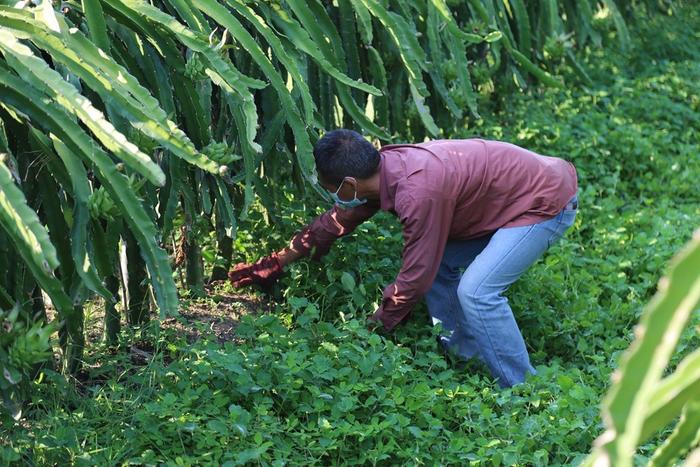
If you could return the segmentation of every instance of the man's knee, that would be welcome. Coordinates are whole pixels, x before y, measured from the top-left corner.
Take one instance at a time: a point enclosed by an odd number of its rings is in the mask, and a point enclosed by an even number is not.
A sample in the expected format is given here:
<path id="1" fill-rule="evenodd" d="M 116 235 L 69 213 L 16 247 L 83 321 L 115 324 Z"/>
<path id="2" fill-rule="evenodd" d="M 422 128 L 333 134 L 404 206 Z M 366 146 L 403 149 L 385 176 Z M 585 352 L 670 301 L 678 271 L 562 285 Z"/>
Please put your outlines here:
<path id="1" fill-rule="evenodd" d="M 458 290 L 458 294 L 463 310 L 467 313 L 476 313 L 492 309 L 500 305 L 505 299 L 500 293 L 500 291 L 488 287 L 484 287 L 483 284 L 476 284 L 468 280 L 463 280 L 459 285 Z"/>

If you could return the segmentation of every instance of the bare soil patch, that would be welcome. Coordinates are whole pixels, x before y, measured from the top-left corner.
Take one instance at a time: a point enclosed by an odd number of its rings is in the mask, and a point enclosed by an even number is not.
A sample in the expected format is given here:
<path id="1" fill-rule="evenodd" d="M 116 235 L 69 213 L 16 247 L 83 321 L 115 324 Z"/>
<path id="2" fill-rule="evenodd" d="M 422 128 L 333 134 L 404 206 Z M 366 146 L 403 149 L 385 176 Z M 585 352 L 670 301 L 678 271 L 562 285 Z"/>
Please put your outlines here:
<path id="1" fill-rule="evenodd" d="M 229 291 L 215 283 L 205 286 L 206 297 L 194 299 L 181 297 L 179 316 L 166 318 L 160 324 L 161 329 L 175 330 L 179 335 L 184 336 L 189 343 L 196 341 L 206 334 L 222 343 L 235 340 L 235 330 L 241 318 L 246 315 L 257 315 L 267 313 L 274 307 L 274 303 L 265 296 L 255 294 L 249 291 Z M 85 305 L 85 333 L 87 345 L 99 343 L 103 338 L 105 305 L 102 299 L 96 298 Z M 56 313 L 54 307 L 47 303 L 46 310 L 49 321 L 54 320 Z M 122 327 L 127 326 L 123 306 L 120 302 L 116 307 L 122 316 Z M 157 311 L 153 311 L 154 316 Z"/>
<path id="2" fill-rule="evenodd" d="M 221 284 L 213 284 L 205 287 L 206 297 L 196 299 L 181 297 L 179 316 L 166 318 L 158 324 L 160 329 L 184 338 L 190 344 L 202 338 L 212 339 L 220 343 L 229 342 L 236 342 L 236 329 L 241 319 L 247 315 L 257 315 L 270 312 L 275 305 L 267 296 L 257 295 L 249 291 L 232 291 Z M 99 357 L 86 361 L 75 378 L 76 386 L 81 391 L 90 386 L 102 383 L 114 375 L 134 370 L 123 362 L 114 361 L 114 356 L 125 355 L 129 363 L 137 367 L 148 364 L 156 355 L 156 341 L 151 333 L 137 333 L 128 343 L 124 342 L 117 348 L 104 348 L 99 351 Z M 96 298 L 85 305 L 85 321 L 86 353 L 91 346 L 99 346 L 103 339 L 105 302 Z M 116 306 L 122 317 L 122 329 L 127 326 L 123 307 L 121 303 Z M 47 305 L 47 314 L 50 320 L 55 318 L 55 309 Z M 177 357 L 166 352 L 161 355 L 165 363 Z"/>
<path id="3" fill-rule="evenodd" d="M 163 321 L 162 327 L 166 329 L 173 329 L 185 335 L 189 343 L 193 342 L 201 337 L 203 333 L 213 335 L 221 343 L 235 340 L 235 330 L 241 318 L 246 315 L 255 315 L 269 312 L 273 306 L 271 302 L 261 297 L 250 293 L 227 292 L 210 289 L 206 290 L 209 296 L 203 299 L 183 301 L 179 318 L 169 318 Z"/>

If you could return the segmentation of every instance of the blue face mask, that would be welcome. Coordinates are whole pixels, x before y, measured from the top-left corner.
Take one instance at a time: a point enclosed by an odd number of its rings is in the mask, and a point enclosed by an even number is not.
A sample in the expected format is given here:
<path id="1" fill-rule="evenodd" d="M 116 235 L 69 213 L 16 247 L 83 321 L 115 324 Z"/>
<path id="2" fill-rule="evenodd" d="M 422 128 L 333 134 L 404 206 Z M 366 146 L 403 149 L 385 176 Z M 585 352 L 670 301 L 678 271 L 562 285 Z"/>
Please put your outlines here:
<path id="1" fill-rule="evenodd" d="M 367 202 L 367 198 L 359 199 L 357 198 L 357 194 L 356 189 L 353 199 L 349 201 L 344 201 L 339 198 L 338 193 L 342 187 L 345 180 L 343 180 L 338 188 L 335 193 L 330 193 L 330 195 L 335 204 L 340 207 L 346 209 L 357 207 Z"/>

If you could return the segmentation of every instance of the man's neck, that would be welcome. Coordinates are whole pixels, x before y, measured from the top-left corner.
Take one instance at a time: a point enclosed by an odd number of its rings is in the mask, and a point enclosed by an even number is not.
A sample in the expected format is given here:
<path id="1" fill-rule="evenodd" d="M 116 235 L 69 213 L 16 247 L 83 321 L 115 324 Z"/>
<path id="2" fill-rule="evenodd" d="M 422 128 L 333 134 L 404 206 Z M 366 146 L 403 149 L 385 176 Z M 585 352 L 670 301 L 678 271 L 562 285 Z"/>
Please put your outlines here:
<path id="1" fill-rule="evenodd" d="M 378 169 L 372 176 L 366 179 L 358 181 L 358 192 L 361 193 L 361 197 L 366 198 L 372 200 L 379 200 L 380 196 L 380 170 Z"/>

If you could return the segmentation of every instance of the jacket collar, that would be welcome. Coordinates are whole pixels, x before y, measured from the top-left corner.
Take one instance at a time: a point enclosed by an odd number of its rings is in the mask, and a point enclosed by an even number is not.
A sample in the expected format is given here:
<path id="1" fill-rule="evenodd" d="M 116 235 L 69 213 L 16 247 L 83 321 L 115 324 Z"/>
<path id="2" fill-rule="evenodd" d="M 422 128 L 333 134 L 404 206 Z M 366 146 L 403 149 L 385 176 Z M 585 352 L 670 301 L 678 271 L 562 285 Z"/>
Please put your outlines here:
<path id="1" fill-rule="evenodd" d="M 403 161 L 397 154 L 392 154 L 392 151 L 382 148 L 380 151 L 380 164 L 379 168 L 380 174 L 379 200 L 381 209 L 386 211 L 393 212 L 395 207 L 395 197 L 399 179 L 404 178 Z"/>

